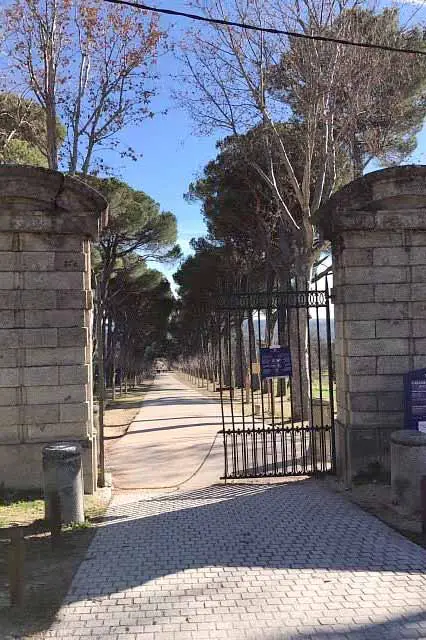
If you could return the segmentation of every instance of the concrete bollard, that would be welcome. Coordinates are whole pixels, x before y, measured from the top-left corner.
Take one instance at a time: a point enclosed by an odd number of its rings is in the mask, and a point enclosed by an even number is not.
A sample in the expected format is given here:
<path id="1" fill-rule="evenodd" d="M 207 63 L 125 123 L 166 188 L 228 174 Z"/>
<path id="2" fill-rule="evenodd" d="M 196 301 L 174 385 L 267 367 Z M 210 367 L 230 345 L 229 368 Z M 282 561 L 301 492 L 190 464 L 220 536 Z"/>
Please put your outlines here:
<path id="1" fill-rule="evenodd" d="M 54 443 L 43 448 L 44 495 L 45 499 L 45 518 L 55 525 L 59 516 L 62 524 L 79 523 L 84 523 L 84 505 L 81 449 L 78 444 L 71 442 L 63 442 L 61 443 Z"/>
<path id="2" fill-rule="evenodd" d="M 402 430 L 391 433 L 391 479 L 392 493 L 394 501 L 410 513 L 420 512 L 422 508 L 422 499 L 421 492 L 422 478 L 426 473 L 426 434 L 424 433 L 412 430 Z"/>

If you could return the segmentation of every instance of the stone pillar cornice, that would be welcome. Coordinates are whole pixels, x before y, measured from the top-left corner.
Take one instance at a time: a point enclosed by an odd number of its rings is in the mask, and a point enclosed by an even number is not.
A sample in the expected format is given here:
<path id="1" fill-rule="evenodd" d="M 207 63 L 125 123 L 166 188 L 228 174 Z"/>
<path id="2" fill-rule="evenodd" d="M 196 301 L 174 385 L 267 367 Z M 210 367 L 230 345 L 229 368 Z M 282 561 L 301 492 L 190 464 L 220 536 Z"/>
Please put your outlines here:
<path id="1" fill-rule="evenodd" d="M 97 240 L 100 230 L 107 224 L 108 204 L 105 198 L 95 190 L 79 179 L 51 170 L 20 165 L 1 165 L 0 170 L 0 231 L 9 231 L 39 233 L 79 234 Z M 21 189 L 25 180 L 25 191 Z"/>
<path id="2" fill-rule="evenodd" d="M 314 217 L 314 221 L 319 227 L 325 240 L 332 240 L 343 232 L 353 230 L 394 230 L 411 229 L 426 230 L 426 165 L 406 165 L 372 172 L 348 184 L 332 196 L 329 201 L 318 210 Z"/>

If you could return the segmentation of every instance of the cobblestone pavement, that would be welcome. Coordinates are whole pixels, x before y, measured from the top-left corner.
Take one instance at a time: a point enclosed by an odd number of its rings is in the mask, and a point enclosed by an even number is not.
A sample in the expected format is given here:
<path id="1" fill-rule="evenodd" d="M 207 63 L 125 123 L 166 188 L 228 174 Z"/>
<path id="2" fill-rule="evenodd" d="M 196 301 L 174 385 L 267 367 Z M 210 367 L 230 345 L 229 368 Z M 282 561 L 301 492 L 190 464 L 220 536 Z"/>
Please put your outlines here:
<path id="1" fill-rule="evenodd" d="M 301 480 L 279 485 L 220 485 L 184 492 L 133 498 L 131 502 L 114 504 L 109 509 L 106 522 L 98 531 L 54 625 L 46 634 L 47 638 L 122 640 L 244 639 L 257 640 L 360 639 L 397 640 L 404 638 L 426 638 L 426 551 L 406 540 L 375 518 L 312 480 Z"/>

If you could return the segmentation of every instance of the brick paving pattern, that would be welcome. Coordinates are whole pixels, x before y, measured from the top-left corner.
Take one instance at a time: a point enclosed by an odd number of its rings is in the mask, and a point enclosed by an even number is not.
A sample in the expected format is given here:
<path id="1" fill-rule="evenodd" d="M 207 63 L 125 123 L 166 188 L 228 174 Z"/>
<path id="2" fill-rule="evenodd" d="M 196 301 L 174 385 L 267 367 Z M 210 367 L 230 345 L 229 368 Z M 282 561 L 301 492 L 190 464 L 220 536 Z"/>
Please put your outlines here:
<path id="1" fill-rule="evenodd" d="M 403 638 L 426 638 L 426 552 L 343 498 L 330 492 L 315 480 L 299 480 L 280 485 L 218 485 L 190 491 L 133 498 L 131 502 L 112 503 L 105 524 L 99 529 L 77 574 L 64 604 L 46 638 L 98 638 L 104 640 L 186 640 L 192 639 L 307 640 L 339 639 L 356 640 L 399 640 Z"/>

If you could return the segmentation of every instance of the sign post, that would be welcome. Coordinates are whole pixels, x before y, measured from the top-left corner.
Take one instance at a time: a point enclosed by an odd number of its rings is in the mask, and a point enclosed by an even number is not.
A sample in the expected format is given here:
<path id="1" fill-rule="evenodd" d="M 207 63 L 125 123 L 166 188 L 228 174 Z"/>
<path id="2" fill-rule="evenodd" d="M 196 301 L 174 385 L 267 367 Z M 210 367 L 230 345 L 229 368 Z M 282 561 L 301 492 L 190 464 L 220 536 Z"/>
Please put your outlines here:
<path id="1" fill-rule="evenodd" d="M 416 430 L 426 433 L 426 368 L 411 371 L 404 375 L 404 398 L 405 420 L 405 428 Z"/>
<path id="2" fill-rule="evenodd" d="M 291 355 L 289 347 L 275 346 L 265 347 L 260 348 L 260 366 L 262 379 L 282 378 L 292 376 L 292 368 Z"/>
<path id="3" fill-rule="evenodd" d="M 274 416 L 275 412 L 275 390 L 274 379 L 281 379 L 292 375 L 291 353 L 289 347 L 276 346 L 264 347 L 260 347 L 260 367 L 262 380 L 268 380 L 268 409 Z"/>

